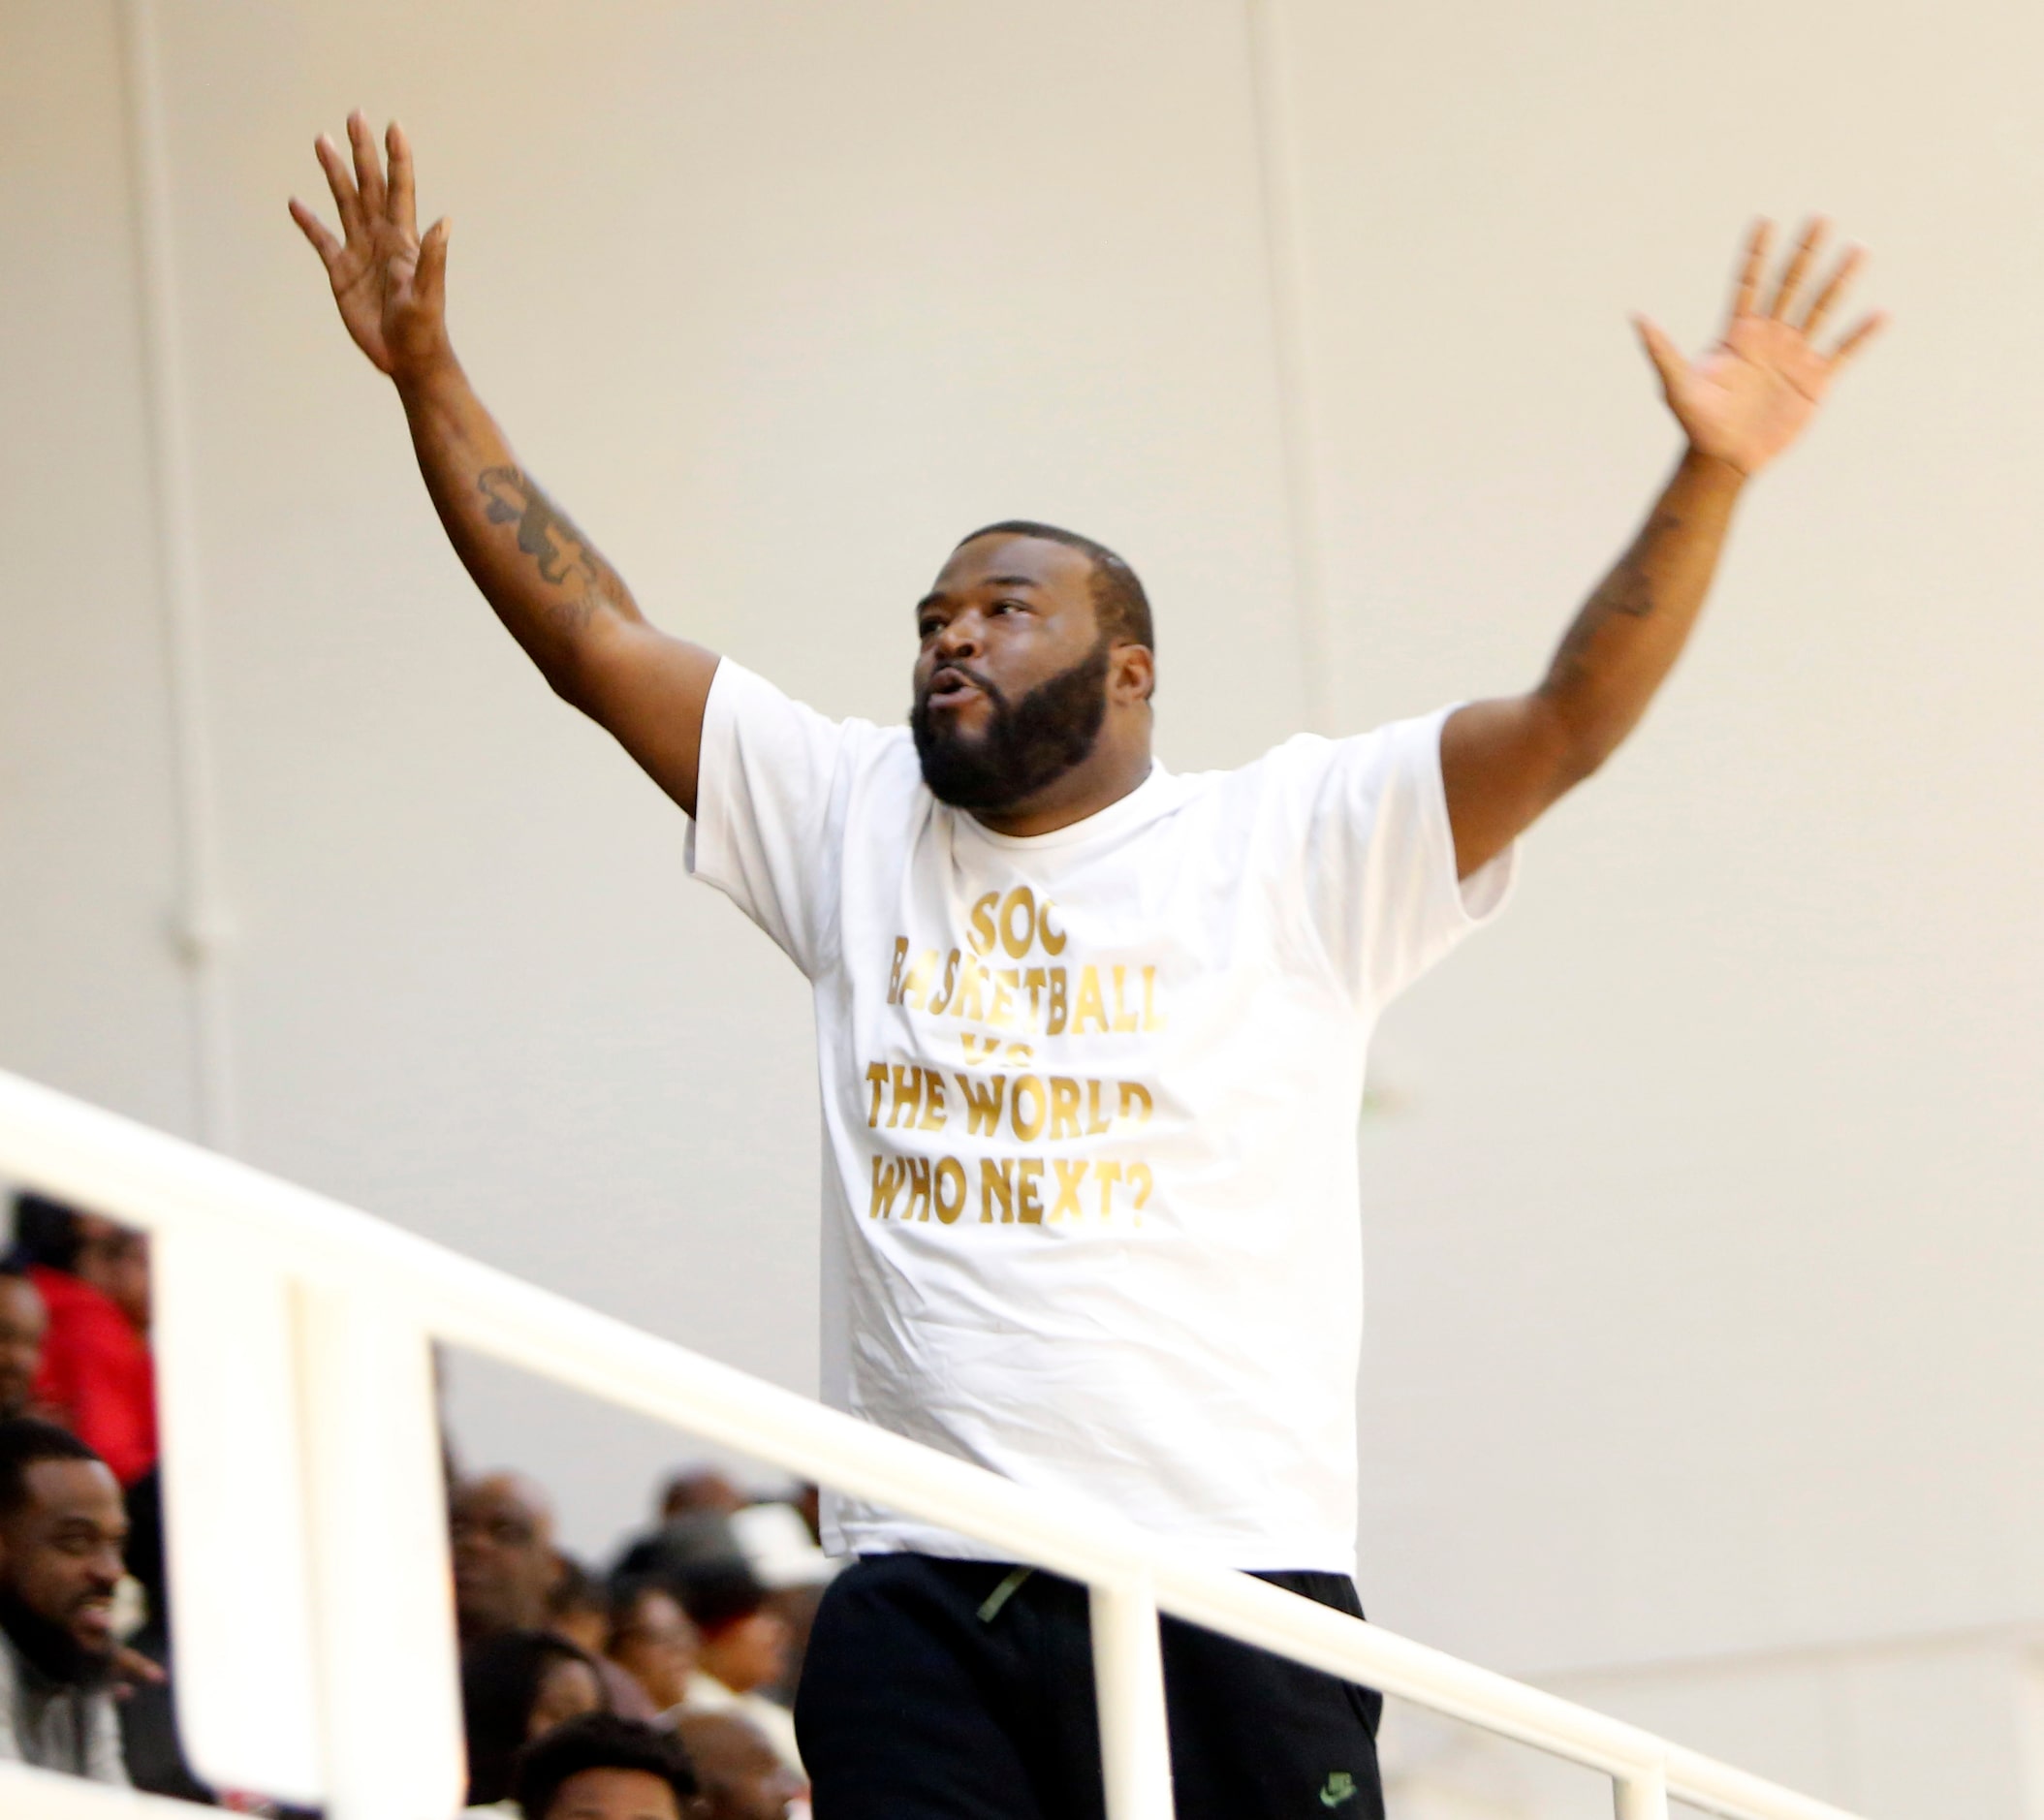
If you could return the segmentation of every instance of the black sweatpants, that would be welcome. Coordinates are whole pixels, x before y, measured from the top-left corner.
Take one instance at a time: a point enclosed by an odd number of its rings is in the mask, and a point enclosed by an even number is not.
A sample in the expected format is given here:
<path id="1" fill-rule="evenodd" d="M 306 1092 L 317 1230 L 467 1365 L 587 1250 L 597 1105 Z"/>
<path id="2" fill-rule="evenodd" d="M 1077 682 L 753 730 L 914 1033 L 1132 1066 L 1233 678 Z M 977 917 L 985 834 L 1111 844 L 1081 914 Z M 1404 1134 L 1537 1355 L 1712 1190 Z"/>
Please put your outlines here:
<path id="1" fill-rule="evenodd" d="M 1008 1564 L 894 1554 L 862 1557 L 831 1584 L 816 1617 L 795 1709 L 799 1742 L 813 1784 L 815 1820 L 1104 1820 L 1086 1588 L 1047 1572 L 1022 1573 Z M 1375 1745 L 1381 1696 L 1233 1640 L 1166 1616 L 1160 1633 L 1179 1820 L 1383 1820 Z M 1353 1582 L 1336 1573 L 1284 1572 L 1258 1576 L 1320 1603 L 1361 1616 Z"/>

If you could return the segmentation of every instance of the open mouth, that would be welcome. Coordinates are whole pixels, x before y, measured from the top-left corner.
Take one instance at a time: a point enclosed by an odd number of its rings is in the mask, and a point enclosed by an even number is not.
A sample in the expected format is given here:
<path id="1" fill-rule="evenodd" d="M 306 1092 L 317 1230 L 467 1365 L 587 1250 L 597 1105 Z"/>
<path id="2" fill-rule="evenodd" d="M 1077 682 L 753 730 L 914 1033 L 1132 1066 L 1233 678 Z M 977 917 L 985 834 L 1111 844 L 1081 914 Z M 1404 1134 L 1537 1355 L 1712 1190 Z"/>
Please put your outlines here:
<path id="1" fill-rule="evenodd" d="M 988 694 L 986 688 L 973 676 L 955 666 L 944 666 L 933 672 L 925 698 L 932 706 L 958 706 L 974 696 Z"/>

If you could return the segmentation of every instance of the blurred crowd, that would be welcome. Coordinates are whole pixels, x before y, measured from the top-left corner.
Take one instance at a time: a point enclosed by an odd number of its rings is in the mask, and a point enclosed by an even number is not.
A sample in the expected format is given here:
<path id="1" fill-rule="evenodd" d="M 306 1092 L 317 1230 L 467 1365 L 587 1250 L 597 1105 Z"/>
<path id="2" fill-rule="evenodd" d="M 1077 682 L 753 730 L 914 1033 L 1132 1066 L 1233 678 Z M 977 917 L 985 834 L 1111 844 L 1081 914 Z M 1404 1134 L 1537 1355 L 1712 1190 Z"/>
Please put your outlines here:
<path id="1" fill-rule="evenodd" d="M 448 1499 L 454 1603 L 460 1647 L 470 1812 L 535 1820 L 775 1820 L 808 1811 L 791 1708 L 811 1621 L 833 1566 L 819 1549 L 815 1488 L 760 1496 L 708 1466 L 678 1472 L 660 1488 L 648 1525 L 607 1563 L 581 1561 L 558 1545 L 553 1505 L 543 1488 L 516 1470 L 464 1471 L 450 1441 Z M 175 1659 L 164 1562 L 146 1235 L 27 1192 L 15 1196 L 11 1246 L 0 1262 L 0 1758 L 243 1812 L 299 1815 L 256 1793 L 206 1787 L 182 1757 L 175 1729 Z"/>

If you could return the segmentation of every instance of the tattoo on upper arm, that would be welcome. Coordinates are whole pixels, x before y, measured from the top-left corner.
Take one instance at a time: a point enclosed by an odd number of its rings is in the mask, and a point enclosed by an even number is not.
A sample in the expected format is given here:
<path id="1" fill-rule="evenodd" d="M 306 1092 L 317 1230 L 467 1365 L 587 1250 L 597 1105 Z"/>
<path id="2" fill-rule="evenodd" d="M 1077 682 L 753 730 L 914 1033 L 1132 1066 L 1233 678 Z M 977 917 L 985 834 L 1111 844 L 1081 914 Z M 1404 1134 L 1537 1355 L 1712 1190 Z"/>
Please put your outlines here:
<path id="1" fill-rule="evenodd" d="M 502 465 L 484 470 L 478 477 L 478 488 L 485 496 L 487 518 L 493 523 L 516 523 L 519 552 L 533 559 L 544 581 L 572 589 L 576 599 L 562 606 L 561 612 L 578 623 L 585 623 L 597 605 L 597 597 L 605 585 L 607 568 L 588 541 L 569 518 L 554 505 L 544 491 L 516 466 Z"/>

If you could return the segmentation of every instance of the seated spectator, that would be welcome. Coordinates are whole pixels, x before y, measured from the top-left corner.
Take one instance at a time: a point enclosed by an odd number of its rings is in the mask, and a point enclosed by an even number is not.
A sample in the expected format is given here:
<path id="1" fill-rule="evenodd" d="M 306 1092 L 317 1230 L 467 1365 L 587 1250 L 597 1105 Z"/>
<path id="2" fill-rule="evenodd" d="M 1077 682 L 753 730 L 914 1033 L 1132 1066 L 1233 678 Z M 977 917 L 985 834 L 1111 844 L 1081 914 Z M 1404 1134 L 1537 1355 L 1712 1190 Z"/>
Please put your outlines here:
<path id="1" fill-rule="evenodd" d="M 540 1488 L 519 1474 L 501 1471 L 456 1484 L 450 1497 L 450 1524 L 458 1633 L 464 1643 L 510 1630 L 544 1630 L 550 1626 L 550 1601 L 562 1573 L 563 1558 L 554 1547 L 554 1520 L 550 1502 Z"/>
<path id="2" fill-rule="evenodd" d="M 514 1759 L 522 1747 L 567 1720 L 582 1714 L 609 1710 L 595 1661 L 570 1642 L 546 1630 L 504 1630 L 467 1645 L 461 1655 L 461 1687 L 469 1774 L 468 1804 L 473 1808 L 505 1802 L 511 1793 Z"/>
<path id="3" fill-rule="evenodd" d="M 703 1811 L 694 1799 L 699 1785 L 683 1747 L 672 1732 L 612 1715 L 594 1714 L 564 1723 L 520 1753 L 514 1776 L 517 1814 L 529 1820 L 691 1820 Z"/>
<path id="4" fill-rule="evenodd" d="M 776 1681 L 762 1684 L 758 1691 L 785 1707 L 792 1707 L 823 1591 L 837 1571 L 838 1564 L 824 1554 L 797 1505 L 772 1499 L 744 1508 L 729 1520 L 736 1541 L 748 1565 L 770 1595 L 770 1605 L 788 1626 L 783 1674 Z"/>
<path id="5" fill-rule="evenodd" d="M 679 1585 L 684 1604 L 701 1636 L 698 1668 L 689 1680 L 685 1707 L 699 1710 L 736 1710 L 753 1722 L 766 1735 L 783 1763 L 798 1773 L 803 1773 L 791 1711 L 758 1691 L 783 1679 L 791 1638 L 787 1622 L 772 1607 L 770 1594 L 741 1557 L 698 1568 Z"/>
<path id="6" fill-rule="evenodd" d="M 594 1662 L 604 1684 L 608 1709 L 621 1717 L 651 1721 L 660 1710 L 634 1676 L 605 1653 L 610 1630 L 610 1598 L 601 1585 L 571 1556 L 562 1552 L 558 1556 L 561 1574 L 548 1602 L 550 1629 L 583 1648 Z"/>
<path id="7" fill-rule="evenodd" d="M 687 1698 L 688 1682 L 698 1664 L 700 1635 L 676 1597 L 657 1581 L 623 1582 L 613 1590 L 605 1653 L 610 1660 L 630 1675 L 647 1697 L 655 1713 L 668 1714 Z"/>
<path id="8" fill-rule="evenodd" d="M 49 1319 L 42 1298 L 27 1274 L 8 1267 L 0 1267 L 0 1420 L 21 1415 L 30 1411 L 33 1388 L 41 1367 L 43 1347 Z"/>
<path id="9" fill-rule="evenodd" d="M 16 1253 L 47 1307 L 47 1329 L 33 1397 L 97 1453 L 123 1486 L 133 1485 L 154 1465 L 158 1453 L 153 1365 L 146 1339 L 150 1316 L 146 1236 L 95 1214 L 79 1212 L 45 1196 L 22 1192 L 15 1201 Z"/>
<path id="10" fill-rule="evenodd" d="M 737 1712 L 683 1712 L 676 1721 L 676 1731 L 686 1749 L 707 1802 L 702 1820 L 783 1820 L 793 1812 L 805 1811 L 809 1791 L 805 1779 L 788 1767 L 757 1727 Z"/>
<path id="11" fill-rule="evenodd" d="M 112 1615 L 128 1526 L 118 1482 L 93 1450 L 66 1430 L 34 1418 L 16 1417 L 0 1423 L 0 1758 L 121 1786 L 130 1783 L 121 1756 L 119 1725 L 110 1689 L 117 1652 Z"/>
<path id="12" fill-rule="evenodd" d="M 558 1575 L 547 1602 L 549 1621 L 547 1626 L 594 1656 L 602 1654 L 610 1629 L 610 1599 L 602 1584 L 573 1556 L 562 1551 L 556 1553 Z"/>
<path id="13" fill-rule="evenodd" d="M 685 1469 L 670 1479 L 662 1493 L 660 1515 L 663 1522 L 689 1513 L 704 1512 L 718 1516 L 729 1516 L 743 1507 L 749 1500 L 725 1474 L 714 1468 L 705 1466 Z"/>

